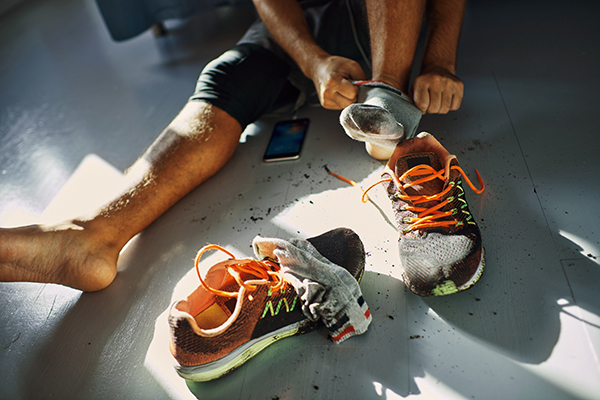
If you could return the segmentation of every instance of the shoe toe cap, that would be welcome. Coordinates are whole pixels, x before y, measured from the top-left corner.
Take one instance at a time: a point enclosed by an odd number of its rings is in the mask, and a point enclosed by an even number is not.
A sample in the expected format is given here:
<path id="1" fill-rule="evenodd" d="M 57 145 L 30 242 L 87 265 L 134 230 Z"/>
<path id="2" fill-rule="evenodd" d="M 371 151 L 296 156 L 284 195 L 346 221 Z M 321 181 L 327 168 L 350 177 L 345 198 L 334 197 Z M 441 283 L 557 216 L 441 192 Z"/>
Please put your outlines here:
<path id="1" fill-rule="evenodd" d="M 479 269 L 482 257 L 482 251 L 481 244 L 475 235 L 446 235 L 436 233 L 427 235 L 426 239 L 401 240 L 400 245 L 400 255 L 403 277 L 407 286 L 415 293 L 421 296 L 438 296 L 450 294 L 460 291 L 473 277 Z"/>

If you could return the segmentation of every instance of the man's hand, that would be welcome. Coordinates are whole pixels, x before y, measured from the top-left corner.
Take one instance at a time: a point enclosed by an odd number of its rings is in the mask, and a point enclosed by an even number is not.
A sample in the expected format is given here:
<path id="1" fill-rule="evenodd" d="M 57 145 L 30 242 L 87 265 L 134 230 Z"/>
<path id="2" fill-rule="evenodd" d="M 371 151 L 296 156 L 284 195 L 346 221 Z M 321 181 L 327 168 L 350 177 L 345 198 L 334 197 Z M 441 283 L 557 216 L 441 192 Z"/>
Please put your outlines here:
<path id="1" fill-rule="evenodd" d="M 364 72 L 358 63 L 350 59 L 338 56 L 329 56 L 320 59 L 314 63 L 310 71 L 309 77 L 313 80 L 321 104 L 325 109 L 340 110 L 356 102 L 358 88 L 352 84 L 351 80 L 362 80 L 366 79 Z"/>
<path id="2" fill-rule="evenodd" d="M 329 109 L 342 109 L 355 102 L 358 90 L 350 81 L 366 79 L 364 72 L 358 63 L 347 58 L 331 55 L 326 52 L 317 44 L 312 36 L 302 10 L 300 6 L 296 0 L 253 0 L 259 14 L 265 25 L 273 37 L 298 65 L 301 70 L 315 85 L 320 102 L 323 107 Z"/>
<path id="3" fill-rule="evenodd" d="M 464 90 L 463 82 L 447 69 L 440 67 L 435 67 L 424 70 L 414 81 L 412 93 L 415 104 L 423 113 L 433 113 L 445 114 L 451 111 L 458 110 L 462 102 Z"/>

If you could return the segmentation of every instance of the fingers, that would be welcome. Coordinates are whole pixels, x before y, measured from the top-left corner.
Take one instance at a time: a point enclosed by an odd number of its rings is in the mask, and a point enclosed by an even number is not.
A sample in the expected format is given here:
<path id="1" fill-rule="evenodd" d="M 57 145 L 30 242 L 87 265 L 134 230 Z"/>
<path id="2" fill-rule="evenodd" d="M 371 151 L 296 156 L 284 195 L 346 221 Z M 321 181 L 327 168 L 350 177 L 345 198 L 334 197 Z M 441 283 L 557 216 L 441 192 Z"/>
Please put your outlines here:
<path id="1" fill-rule="evenodd" d="M 415 96 L 415 102 L 417 106 L 422 112 L 423 114 L 427 113 L 434 114 L 446 114 L 450 111 L 454 111 L 458 109 L 462 101 L 461 97 L 447 92 L 440 93 L 435 91 L 426 91 L 422 98 L 417 99 Z"/>
<path id="2" fill-rule="evenodd" d="M 313 78 L 322 106 L 327 109 L 342 109 L 356 102 L 358 91 L 357 87 L 352 84 L 351 80 L 361 80 L 365 79 L 365 75 L 359 64 L 352 60 L 343 57 L 331 56 L 324 60 L 316 70 L 317 72 Z"/>
<path id="3" fill-rule="evenodd" d="M 441 114 L 445 114 L 459 109 L 463 99 L 464 85 L 457 77 L 452 74 L 444 72 L 435 72 L 421 75 L 415 81 L 413 91 L 413 96 L 416 106 L 424 113 Z"/>
<path id="4" fill-rule="evenodd" d="M 326 89 L 323 95 L 324 102 L 323 103 L 324 108 L 331 109 L 342 109 L 356 102 L 358 91 L 357 87 L 352 84 L 349 80 L 342 78 L 339 82 L 334 82 L 330 88 Z"/>
<path id="5" fill-rule="evenodd" d="M 336 87 L 336 92 L 345 99 L 356 100 L 358 89 L 349 79 L 342 78 L 337 88 Z"/>
<path id="6" fill-rule="evenodd" d="M 422 88 L 419 90 L 414 92 L 414 97 L 415 105 L 421 110 L 423 114 L 427 113 L 434 114 L 446 114 L 450 111 L 457 111 L 462 103 L 462 90 L 457 92 L 453 91 L 442 91 L 441 93 L 434 88 L 428 87 L 430 88 Z"/>
<path id="7" fill-rule="evenodd" d="M 462 87 L 461 90 L 461 94 L 459 95 L 455 95 L 453 96 L 450 108 L 451 111 L 455 111 L 459 109 L 462 103 L 464 92 L 464 87 Z"/>
<path id="8" fill-rule="evenodd" d="M 415 80 L 415 86 L 413 94 L 413 99 L 417 108 L 419 108 L 424 115 L 427 111 L 430 104 L 430 96 L 428 88 L 423 85 L 417 85 L 417 83 Z"/>

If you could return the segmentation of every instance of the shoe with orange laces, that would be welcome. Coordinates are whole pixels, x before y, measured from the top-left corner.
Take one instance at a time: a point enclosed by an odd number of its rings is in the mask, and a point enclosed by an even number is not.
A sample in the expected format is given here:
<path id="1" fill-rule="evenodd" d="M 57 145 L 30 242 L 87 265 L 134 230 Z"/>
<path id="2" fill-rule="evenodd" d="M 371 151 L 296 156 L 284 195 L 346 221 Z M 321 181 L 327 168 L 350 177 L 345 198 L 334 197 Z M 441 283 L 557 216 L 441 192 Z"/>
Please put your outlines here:
<path id="1" fill-rule="evenodd" d="M 413 292 L 421 296 L 444 296 L 468 289 L 478 281 L 484 269 L 485 260 L 480 231 L 468 207 L 461 178 L 479 195 L 485 188 L 478 171 L 477 176 L 481 189 L 476 189 L 459 166 L 456 157 L 452 155 L 429 133 L 423 132 L 414 138 L 399 143 L 390 158 L 380 180 L 363 192 L 363 202 L 367 201 L 367 191 L 383 182 L 391 201 L 400 235 L 399 240 L 399 249 L 401 273 L 405 284 Z M 359 186 L 354 182 L 329 171 L 333 175 L 353 185 Z"/>
<path id="2" fill-rule="evenodd" d="M 279 339 L 310 331 L 323 326 L 322 320 L 314 321 L 304 316 L 302 302 L 295 289 L 285 277 L 276 259 L 238 259 L 218 245 L 209 245 L 201 249 L 196 258 L 195 263 L 201 285 L 185 299 L 174 303 L 170 310 L 169 321 L 171 336 L 171 351 L 176 361 L 175 369 L 183 378 L 194 381 L 207 381 L 215 379 L 238 367 L 262 350 Z M 359 283 L 364 271 L 365 253 L 361 240 L 352 230 L 339 228 L 307 240 L 319 254 L 340 269 L 344 269 Z M 225 252 L 231 259 L 214 264 L 203 279 L 197 266 L 204 251 L 215 249 Z M 327 324 L 334 341 L 340 341 L 354 334 L 353 327 L 346 326 L 336 332 L 342 325 L 332 326 Z M 371 318 L 361 295 L 356 302 L 366 310 L 364 318 Z"/>
<path id="3" fill-rule="evenodd" d="M 478 171 L 477 176 L 481 189 L 476 189 L 459 166 L 456 157 L 452 155 L 430 134 L 423 132 L 413 139 L 402 142 L 397 146 L 382 175 L 396 218 L 400 233 L 399 244 L 400 262 L 404 282 L 411 291 L 421 296 L 442 296 L 468 289 L 478 281 L 484 269 L 485 260 L 480 231 L 468 207 L 461 178 L 479 195 L 485 188 Z"/>

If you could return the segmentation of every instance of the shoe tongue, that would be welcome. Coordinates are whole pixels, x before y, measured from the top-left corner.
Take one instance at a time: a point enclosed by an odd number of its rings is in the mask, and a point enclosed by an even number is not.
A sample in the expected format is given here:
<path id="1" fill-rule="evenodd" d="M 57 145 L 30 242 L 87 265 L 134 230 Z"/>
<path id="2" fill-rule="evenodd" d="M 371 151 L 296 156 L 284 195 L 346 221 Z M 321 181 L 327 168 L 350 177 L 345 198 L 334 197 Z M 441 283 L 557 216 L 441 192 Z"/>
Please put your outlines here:
<path id="1" fill-rule="evenodd" d="M 229 317 L 234 311 L 237 300 L 237 298 L 232 298 L 217 296 L 215 302 L 225 313 Z M 235 292 L 239 290 L 239 285 L 236 283 L 232 283 L 222 288 L 225 291 Z"/>
<path id="2" fill-rule="evenodd" d="M 421 153 L 419 154 L 410 154 L 403 157 L 399 158 L 396 164 L 396 172 L 398 177 L 399 177 L 411 168 L 421 165 L 426 165 L 432 167 L 436 172 L 442 169 L 443 165 L 439 157 L 434 153 Z M 439 193 L 443 190 L 445 182 L 441 179 L 433 179 L 423 183 L 412 186 L 406 189 L 406 193 L 410 196 L 417 195 L 431 195 Z M 416 174 L 407 176 L 402 182 L 405 186 L 408 183 L 416 181 L 430 175 L 429 171 L 422 174 Z"/>

